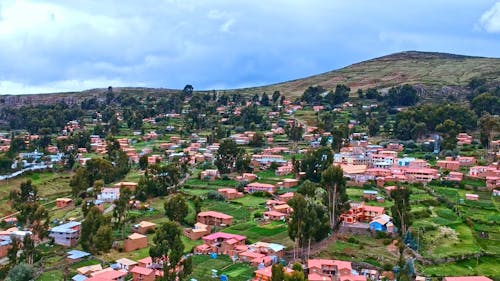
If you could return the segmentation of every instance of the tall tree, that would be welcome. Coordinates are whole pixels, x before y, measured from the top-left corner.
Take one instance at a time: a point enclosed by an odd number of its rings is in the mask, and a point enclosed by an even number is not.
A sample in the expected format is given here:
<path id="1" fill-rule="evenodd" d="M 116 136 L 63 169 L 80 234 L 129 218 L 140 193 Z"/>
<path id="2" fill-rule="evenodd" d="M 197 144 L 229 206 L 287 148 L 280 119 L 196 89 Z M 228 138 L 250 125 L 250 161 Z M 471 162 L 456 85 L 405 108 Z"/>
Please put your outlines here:
<path id="1" fill-rule="evenodd" d="M 115 227 L 122 230 L 122 238 L 124 237 L 125 231 L 125 225 L 129 218 L 128 214 L 130 209 L 130 202 L 132 194 L 131 190 L 128 188 L 122 188 L 120 191 L 120 197 L 114 201 L 113 216 Z"/>
<path id="2" fill-rule="evenodd" d="M 328 209 L 329 210 L 330 226 L 335 229 L 337 225 L 337 220 L 341 213 L 348 209 L 348 199 L 346 191 L 346 183 L 343 175 L 343 171 L 340 166 L 336 166 L 330 165 L 326 170 L 322 172 L 321 177 L 321 186 L 325 189 L 327 193 Z"/>
<path id="3" fill-rule="evenodd" d="M 480 134 L 480 138 L 481 144 L 485 147 L 489 147 L 491 141 L 492 141 L 493 137 L 499 133 L 500 133 L 500 117 L 498 116 L 493 116 L 489 114 L 486 114 L 481 117 L 479 122 Z"/>
<path id="4" fill-rule="evenodd" d="M 330 166 L 333 162 L 333 154 L 330 148 L 326 147 L 320 147 L 319 149 L 308 151 L 303 158 L 300 163 L 300 170 L 306 173 L 307 179 L 313 182 L 320 182 L 321 178 L 321 173 Z"/>
<path id="5" fill-rule="evenodd" d="M 284 269 L 283 265 L 282 265 L 278 263 L 273 265 L 272 264 L 271 273 L 272 273 L 271 277 L 271 281 L 284 281 L 285 276 Z"/>
<path id="6" fill-rule="evenodd" d="M 292 199 L 287 202 L 293 208 L 294 212 L 290 215 L 288 223 L 288 234 L 292 241 L 294 241 L 294 249 L 293 253 L 295 260 L 297 253 L 297 246 L 300 250 L 303 246 L 304 238 L 304 233 L 303 229 L 304 224 L 307 219 L 307 201 L 302 195 L 297 193 Z"/>
<path id="7" fill-rule="evenodd" d="M 34 272 L 33 268 L 29 265 L 24 263 L 20 263 L 12 268 L 9 272 L 6 281 L 29 281 L 34 280 Z"/>
<path id="8" fill-rule="evenodd" d="M 390 192 L 390 197 L 394 200 L 394 204 L 391 208 L 391 213 L 393 217 L 394 223 L 398 228 L 400 235 L 406 234 L 407 230 L 411 223 L 410 218 L 410 212 L 411 208 L 410 201 L 410 191 L 405 188 L 398 187 L 398 188 Z"/>
<path id="9" fill-rule="evenodd" d="M 185 217 L 187 216 L 189 209 L 188 205 L 183 195 L 179 193 L 168 198 L 166 202 L 164 204 L 164 208 L 166 216 L 171 220 L 179 223 L 183 222 Z"/>
<path id="10" fill-rule="evenodd" d="M 452 150 L 456 148 L 457 142 L 457 138 L 456 138 L 461 128 L 461 126 L 454 121 L 449 119 L 448 119 L 443 122 L 443 123 L 436 126 L 436 131 L 440 132 L 442 136 L 443 140 L 442 144 L 441 145 L 443 149 L 445 149 Z"/>
<path id="11" fill-rule="evenodd" d="M 165 275 L 158 280 L 175 281 L 178 275 L 175 269 L 181 260 L 184 249 L 184 245 L 181 239 L 181 231 L 177 223 L 170 221 L 163 224 L 157 229 L 153 238 L 153 246 L 149 249 L 149 254 L 155 263 L 163 260 L 168 256 L 168 262 L 164 263 L 163 271 Z"/>
<path id="12" fill-rule="evenodd" d="M 244 154 L 244 150 L 238 146 L 234 140 L 230 139 L 224 139 L 220 145 L 218 150 L 215 156 L 215 164 L 220 172 L 224 174 L 232 171 L 238 158 Z"/>
<path id="13" fill-rule="evenodd" d="M 93 253 L 107 252 L 112 246 L 112 241 L 109 240 L 111 228 L 109 226 L 109 218 L 105 217 L 101 212 L 96 206 L 92 206 L 85 217 L 82 223 L 81 228 L 80 242 L 84 250 Z"/>

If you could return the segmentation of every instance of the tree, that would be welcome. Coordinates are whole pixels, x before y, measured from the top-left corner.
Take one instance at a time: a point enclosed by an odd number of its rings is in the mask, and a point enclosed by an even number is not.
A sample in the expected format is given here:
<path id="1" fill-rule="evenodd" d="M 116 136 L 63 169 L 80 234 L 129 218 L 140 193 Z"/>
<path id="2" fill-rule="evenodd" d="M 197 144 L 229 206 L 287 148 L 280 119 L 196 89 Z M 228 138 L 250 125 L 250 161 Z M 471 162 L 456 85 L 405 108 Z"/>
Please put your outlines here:
<path id="1" fill-rule="evenodd" d="M 192 200 L 194 207 L 195 211 L 195 215 L 197 215 L 200 211 L 201 213 L 201 200 L 199 196 L 194 196 L 193 200 Z"/>
<path id="2" fill-rule="evenodd" d="M 260 132 L 256 132 L 252 137 L 249 142 L 249 146 L 256 147 L 262 147 L 265 143 L 265 135 Z"/>
<path id="3" fill-rule="evenodd" d="M 321 186 L 325 189 L 327 193 L 328 209 L 330 221 L 330 226 L 335 229 L 337 225 L 337 220 L 341 213 L 349 209 L 347 193 L 346 192 L 346 183 L 343 175 L 343 171 L 340 166 L 336 166 L 330 165 L 321 175 Z"/>
<path id="4" fill-rule="evenodd" d="M 238 147 L 235 141 L 231 139 L 224 139 L 220 145 L 218 150 L 215 156 L 215 164 L 220 172 L 224 174 L 231 172 L 234 168 L 237 159 L 243 155 L 244 151 L 242 148 Z"/>
<path id="5" fill-rule="evenodd" d="M 411 208 L 410 201 L 410 190 L 403 188 L 399 187 L 391 192 L 390 195 L 393 200 L 394 200 L 394 204 L 391 208 L 391 215 L 392 213 L 394 223 L 398 228 L 400 235 L 404 235 L 407 231 L 408 228 L 411 223 L 410 218 L 410 212 Z"/>
<path id="6" fill-rule="evenodd" d="M 480 138 L 481 144 L 485 147 L 489 147 L 491 141 L 494 135 L 499 133 L 500 131 L 500 117 L 496 116 L 491 116 L 490 114 L 486 114 L 481 117 L 479 122 L 480 134 Z"/>
<path id="7" fill-rule="evenodd" d="M 273 92 L 272 96 L 272 100 L 273 104 L 276 104 L 279 99 L 281 94 L 280 93 L 279 91 L 274 91 L 276 92 Z"/>
<path id="8" fill-rule="evenodd" d="M 166 216 L 171 220 L 176 222 L 181 223 L 187 215 L 189 210 L 188 204 L 187 203 L 183 195 L 179 193 L 168 198 L 166 202 L 164 204 L 164 208 Z"/>
<path id="9" fill-rule="evenodd" d="M 278 264 L 273 264 L 271 270 L 271 281 L 284 281 L 285 275 L 284 268 L 282 264 L 276 263 Z"/>
<path id="10" fill-rule="evenodd" d="M 192 85 L 188 84 L 183 88 L 183 91 L 182 91 L 184 95 L 185 96 L 189 97 L 190 96 L 193 94 L 194 88 Z"/>
<path id="11" fill-rule="evenodd" d="M 120 197 L 114 201 L 113 216 L 115 227 L 122 230 L 122 238 L 124 237 L 125 231 L 125 224 L 128 220 L 128 214 L 130 207 L 130 202 L 132 194 L 131 190 L 128 188 L 122 188 L 120 191 Z"/>
<path id="12" fill-rule="evenodd" d="M 454 121 L 449 119 L 448 119 L 443 122 L 443 123 L 436 126 L 436 131 L 442 133 L 443 141 L 441 145 L 443 149 L 445 149 L 452 150 L 456 148 L 457 142 L 457 138 L 458 133 L 461 128 L 461 126 Z"/>
<path id="13" fill-rule="evenodd" d="M 10 193 L 10 199 L 12 203 L 12 207 L 18 212 L 17 218 L 19 223 L 26 228 L 31 228 L 33 235 L 37 236 L 40 240 L 46 237 L 48 231 L 50 218 L 48 212 L 38 201 L 38 188 L 32 184 L 31 180 L 28 181 L 21 183 L 19 190 L 12 190 Z"/>
<path id="14" fill-rule="evenodd" d="M 296 256 L 296 247 L 303 248 L 304 236 L 303 225 L 306 219 L 307 213 L 307 202 L 302 195 L 297 193 L 293 198 L 288 201 L 288 204 L 293 208 L 294 212 L 290 215 L 288 223 L 288 234 L 291 240 L 295 242 L 294 247 L 294 260 Z"/>
<path id="15" fill-rule="evenodd" d="M 93 238 L 94 245 L 95 249 L 94 253 L 108 252 L 111 248 L 113 243 L 113 238 L 111 225 L 103 224 L 101 225 L 100 225 L 95 234 Z"/>
<path id="16" fill-rule="evenodd" d="M 184 280 L 192 273 L 193 267 L 193 256 L 191 255 L 187 257 L 183 259 L 182 258 L 181 265 L 182 263 L 182 268 L 179 275 L 180 276 L 180 280 Z"/>
<path id="17" fill-rule="evenodd" d="M 148 156 L 146 154 L 142 155 L 139 159 L 139 167 L 142 171 L 143 170 L 147 169 L 148 165 Z"/>
<path id="18" fill-rule="evenodd" d="M 472 109 L 475 111 L 478 116 L 482 113 L 485 112 L 489 113 L 493 115 L 497 115 L 500 114 L 500 97 L 489 93 L 484 93 L 477 96 L 472 100 L 471 105 Z"/>
<path id="19" fill-rule="evenodd" d="M 87 171 L 85 168 L 81 167 L 77 169 L 75 173 L 72 177 L 69 184 L 72 190 L 72 195 L 75 197 L 79 196 L 82 192 L 85 192 L 87 188 L 89 188 L 90 185 L 88 179 Z"/>
<path id="20" fill-rule="evenodd" d="M 267 94 L 268 93 L 263 92 L 265 93 L 262 93 L 261 100 L 260 102 L 262 106 L 270 106 L 269 97 Z"/>
<path id="21" fill-rule="evenodd" d="M 113 239 L 109 240 L 109 232 L 112 230 L 109 226 L 109 219 L 104 216 L 101 212 L 96 206 L 92 206 L 87 213 L 81 225 L 81 229 L 80 242 L 82 246 L 83 250 L 88 251 L 95 254 L 102 252 L 107 252 L 111 248 Z M 97 241 L 102 240 L 104 241 Z"/>
<path id="22" fill-rule="evenodd" d="M 29 265 L 25 263 L 20 263 L 12 268 L 8 273 L 6 281 L 29 281 L 34 280 L 34 272 L 33 268 Z"/>
<path id="23" fill-rule="evenodd" d="M 163 266 L 164 276 L 160 280 L 174 281 L 177 277 L 177 273 L 175 269 L 181 260 L 184 249 L 184 245 L 181 239 L 181 231 L 177 223 L 169 221 L 160 226 L 156 231 L 152 241 L 154 245 L 150 247 L 149 254 L 155 263 L 158 263 L 168 257 L 168 264 L 166 261 Z"/>
<path id="24" fill-rule="evenodd" d="M 320 149 L 308 151 L 303 158 L 300 163 L 300 170 L 306 173 L 306 178 L 313 182 L 320 182 L 321 178 L 321 173 L 330 166 L 333 162 L 333 154 L 330 148 L 326 147 L 321 147 Z"/>
<path id="25" fill-rule="evenodd" d="M 294 123 L 293 124 L 286 127 L 285 128 L 285 132 L 289 139 L 294 142 L 297 142 L 301 140 L 304 132 L 304 127 L 298 124 Z"/>
<path id="26" fill-rule="evenodd" d="M 148 167 L 146 171 L 144 176 L 140 178 L 138 185 L 138 189 L 136 191 L 136 195 L 141 192 L 144 192 L 144 195 L 149 196 L 163 196 L 176 191 L 180 178 L 180 168 L 174 163 L 166 165 L 154 164 Z"/>
<path id="27" fill-rule="evenodd" d="M 370 136 L 376 136 L 379 130 L 379 125 L 380 127 L 378 120 L 374 118 L 373 118 L 369 121 L 368 126 L 368 131 Z"/>

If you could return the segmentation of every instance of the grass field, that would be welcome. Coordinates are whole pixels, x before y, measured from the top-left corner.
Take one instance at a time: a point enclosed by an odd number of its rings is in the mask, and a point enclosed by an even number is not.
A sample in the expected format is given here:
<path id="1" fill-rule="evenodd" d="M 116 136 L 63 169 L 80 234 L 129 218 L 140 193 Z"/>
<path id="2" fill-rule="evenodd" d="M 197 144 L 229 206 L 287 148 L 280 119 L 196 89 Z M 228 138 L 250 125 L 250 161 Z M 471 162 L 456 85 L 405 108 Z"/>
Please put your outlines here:
<path id="1" fill-rule="evenodd" d="M 69 186 L 69 182 L 71 177 L 71 173 L 59 173 L 46 172 L 42 173 L 33 173 L 25 176 L 3 181 L 0 182 L 0 217 L 11 213 L 11 209 L 9 204 L 7 204 L 9 198 L 9 194 L 11 190 L 19 188 L 21 183 L 31 179 L 33 184 L 38 187 L 40 197 L 48 199 L 47 201 L 53 200 L 59 197 L 70 195 L 71 189 Z"/>
<path id="2" fill-rule="evenodd" d="M 207 255 L 194 255 L 193 258 L 193 262 L 194 268 L 193 272 L 189 277 L 189 279 L 193 278 L 202 281 L 212 281 L 215 279 L 211 277 L 212 273 L 212 269 L 218 270 L 217 271 L 218 276 L 224 274 L 228 276 L 229 280 L 242 281 L 250 280 L 253 276 L 254 268 L 244 263 L 235 263 L 234 265 L 230 258 L 226 256 L 219 256 L 215 259 L 213 259 Z"/>

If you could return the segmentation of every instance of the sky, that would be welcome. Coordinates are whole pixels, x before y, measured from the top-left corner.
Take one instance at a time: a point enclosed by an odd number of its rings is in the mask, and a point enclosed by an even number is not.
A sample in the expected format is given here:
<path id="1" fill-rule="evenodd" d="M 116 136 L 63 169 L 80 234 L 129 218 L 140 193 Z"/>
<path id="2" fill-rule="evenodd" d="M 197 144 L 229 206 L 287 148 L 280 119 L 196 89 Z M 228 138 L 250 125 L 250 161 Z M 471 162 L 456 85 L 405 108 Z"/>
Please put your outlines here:
<path id="1" fill-rule="evenodd" d="M 140 0 L 49 0 L 0 0 L 0 94 L 23 94 L 74 91 L 96 88 L 128 86 L 182 89 L 188 83 L 197 90 L 228 89 L 271 84 L 309 76 L 340 68 L 365 60 L 407 50 L 432 51 L 500 58 L 500 1 L 496 0 L 283 0 Z"/>

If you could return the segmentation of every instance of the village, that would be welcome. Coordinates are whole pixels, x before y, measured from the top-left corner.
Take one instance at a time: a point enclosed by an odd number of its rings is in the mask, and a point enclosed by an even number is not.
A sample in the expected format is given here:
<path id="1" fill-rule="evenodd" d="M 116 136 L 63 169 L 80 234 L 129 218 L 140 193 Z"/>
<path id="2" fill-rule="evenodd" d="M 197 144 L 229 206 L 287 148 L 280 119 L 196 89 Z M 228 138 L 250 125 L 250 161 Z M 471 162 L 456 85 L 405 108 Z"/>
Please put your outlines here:
<path id="1" fill-rule="evenodd" d="M 186 131 L 186 124 L 193 123 L 194 97 L 186 98 L 179 113 L 160 114 L 141 119 L 142 129 L 135 130 L 127 122 L 124 111 L 115 111 L 111 121 L 103 122 L 102 112 L 90 110 L 83 120 L 71 120 L 38 151 L 40 140 L 46 137 L 26 132 L 5 132 L 0 139 L 0 152 L 9 153 L 12 143 L 22 139 L 24 149 L 13 157 L 11 172 L 0 176 L 2 191 L 6 198 L 1 209 L 0 260 L 5 267 L 11 265 L 13 256 L 26 257 L 30 252 L 23 248 L 27 236 L 34 246 L 32 264 L 39 268 L 38 280 L 110 281 L 151 280 L 173 274 L 178 278 L 194 280 L 242 280 L 271 281 L 278 270 L 289 276 L 302 275 L 306 281 L 334 281 L 399 280 L 403 272 L 419 280 L 441 279 L 446 281 L 493 280 L 485 276 L 498 277 L 499 231 L 500 175 L 500 140 L 490 138 L 487 149 L 479 144 L 477 134 L 472 131 L 459 131 L 454 135 L 455 153 L 445 154 L 440 149 L 446 135 L 429 134 L 417 141 L 402 141 L 390 136 L 390 130 L 382 126 L 376 135 L 354 118 L 361 112 L 377 112 L 377 100 L 350 99 L 333 108 L 294 102 L 278 95 L 271 106 L 261 105 L 270 101 L 254 100 L 240 105 L 234 102 L 196 113 L 198 117 L 216 120 L 217 128 L 225 128 L 222 134 L 206 129 Z M 171 256 L 151 256 L 160 243 L 155 239 L 173 221 L 177 225 L 182 249 L 175 265 Z M 337 185 L 345 190 L 345 207 L 335 216 L 322 201 L 330 196 L 326 172 L 330 169 L 343 173 Z M 44 236 L 38 226 L 18 219 L 29 200 L 48 211 L 47 232 Z M 401 190 L 408 191 L 411 225 L 401 222 L 403 217 L 395 217 L 396 201 Z M 340 136 L 326 130 L 319 120 L 324 112 L 337 113 L 334 126 L 345 126 L 347 134 Z M 244 117 L 253 108 L 262 117 L 261 126 L 245 126 L 232 126 L 231 119 Z M 301 228 L 292 228 L 300 221 L 301 203 L 307 204 L 306 210 L 314 208 L 319 220 Z M 119 124 L 114 134 L 93 133 L 112 122 Z M 119 169 L 124 156 L 127 169 L 119 176 L 110 175 L 106 169 Z M 72 138 L 87 131 L 88 143 L 79 145 Z M 21 185 L 20 200 L 17 205 L 9 193 Z M 33 190 L 26 196 L 21 182 Z M 110 159 L 112 165 L 102 163 L 95 159 Z M 91 223 L 102 225 L 90 231 Z M 320 231 L 304 234 L 317 226 Z M 84 178 L 99 174 L 89 181 Z M 66 169 L 69 159 L 74 162 Z"/>

